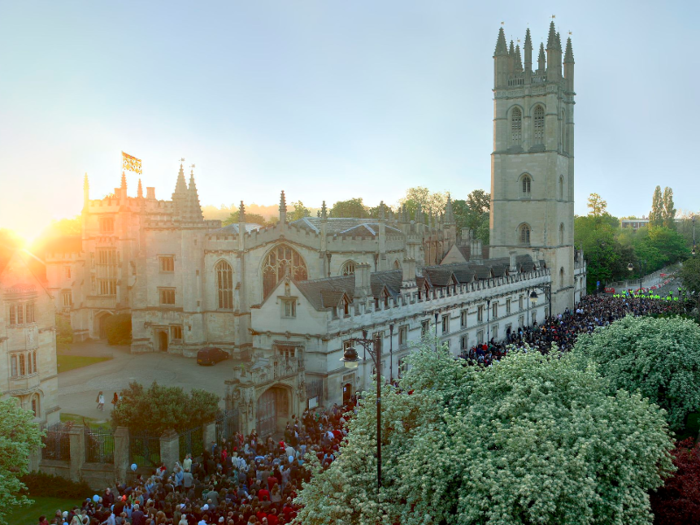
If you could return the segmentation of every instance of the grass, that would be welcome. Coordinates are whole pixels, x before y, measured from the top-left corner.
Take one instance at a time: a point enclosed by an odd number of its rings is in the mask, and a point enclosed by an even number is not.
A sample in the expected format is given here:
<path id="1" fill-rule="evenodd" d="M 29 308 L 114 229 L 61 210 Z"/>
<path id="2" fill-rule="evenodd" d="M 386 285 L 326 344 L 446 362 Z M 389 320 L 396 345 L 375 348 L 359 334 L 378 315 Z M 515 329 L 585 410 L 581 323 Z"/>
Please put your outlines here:
<path id="1" fill-rule="evenodd" d="M 33 505 L 22 507 L 15 507 L 13 511 L 9 513 L 7 522 L 13 525 L 33 525 L 38 523 L 38 518 L 44 514 L 50 522 L 58 508 L 62 511 L 69 510 L 74 506 L 80 507 L 80 502 L 73 500 L 45 497 L 31 497 L 34 501 Z"/>
<path id="2" fill-rule="evenodd" d="M 112 359 L 111 357 L 102 357 L 80 356 L 57 354 L 58 373 L 63 373 L 72 370 L 92 365 L 94 364 Z"/>
<path id="3" fill-rule="evenodd" d="M 67 422 L 71 421 L 77 424 L 83 424 L 83 420 L 89 425 L 91 429 L 96 430 L 111 431 L 111 424 L 107 421 L 101 421 L 93 418 L 80 416 L 80 415 L 68 413 L 61 413 L 60 418 L 61 422 Z"/>

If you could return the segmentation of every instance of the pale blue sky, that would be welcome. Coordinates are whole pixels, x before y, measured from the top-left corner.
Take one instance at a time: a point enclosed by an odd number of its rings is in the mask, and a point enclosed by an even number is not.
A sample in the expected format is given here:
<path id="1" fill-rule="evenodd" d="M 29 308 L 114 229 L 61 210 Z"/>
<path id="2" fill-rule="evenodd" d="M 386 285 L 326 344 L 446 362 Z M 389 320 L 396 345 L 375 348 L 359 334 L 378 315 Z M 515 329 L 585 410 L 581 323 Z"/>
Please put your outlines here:
<path id="1" fill-rule="evenodd" d="M 576 212 L 585 214 L 587 194 L 600 192 L 614 215 L 647 214 L 655 185 L 672 186 L 678 208 L 698 210 L 697 111 L 691 104 L 700 80 L 698 37 L 699 2 L 569 2 L 361 1 L 300 0 L 239 2 L 15 1 L 0 0 L 0 225 L 32 235 L 52 218 L 77 215 L 82 207 L 82 176 L 88 171 L 93 199 L 102 196 L 119 184 L 121 150 L 143 159 L 143 185 L 156 187 L 157 198 L 168 198 L 174 189 L 179 157 L 194 164 L 202 204 L 247 203 L 274 204 L 283 188 L 291 201 L 300 199 L 309 207 L 361 195 L 367 204 L 396 203 L 408 187 L 422 185 L 463 198 L 473 189 L 490 187 L 490 154 L 492 150 L 492 57 L 501 20 L 508 38 L 522 38 L 529 25 L 536 45 L 545 38 L 552 13 L 563 37 L 572 30 L 576 68 Z M 129 174 L 130 193 L 135 194 L 137 176 Z"/>

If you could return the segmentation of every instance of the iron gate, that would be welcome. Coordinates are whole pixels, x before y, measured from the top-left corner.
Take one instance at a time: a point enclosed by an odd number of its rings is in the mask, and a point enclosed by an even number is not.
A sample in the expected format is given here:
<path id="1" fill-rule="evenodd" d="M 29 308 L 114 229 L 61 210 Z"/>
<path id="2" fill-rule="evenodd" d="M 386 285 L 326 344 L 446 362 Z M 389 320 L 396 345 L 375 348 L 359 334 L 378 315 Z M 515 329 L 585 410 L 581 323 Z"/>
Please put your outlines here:
<path id="1" fill-rule="evenodd" d="M 289 409 L 288 394 L 286 390 L 278 387 L 274 387 L 267 390 L 259 399 L 257 403 L 257 424 L 256 429 L 260 437 L 267 437 L 277 432 L 277 426 L 278 418 L 289 418 Z"/>

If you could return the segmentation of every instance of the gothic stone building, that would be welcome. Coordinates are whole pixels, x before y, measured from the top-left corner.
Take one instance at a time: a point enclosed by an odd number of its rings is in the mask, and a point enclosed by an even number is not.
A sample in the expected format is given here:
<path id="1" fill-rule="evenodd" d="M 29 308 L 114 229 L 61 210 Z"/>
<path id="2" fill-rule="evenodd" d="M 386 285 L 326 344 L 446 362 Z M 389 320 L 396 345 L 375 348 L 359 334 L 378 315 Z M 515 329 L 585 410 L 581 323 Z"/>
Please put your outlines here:
<path id="1" fill-rule="evenodd" d="M 152 187 L 143 195 L 140 180 L 135 198 L 128 195 L 125 176 L 112 196 L 91 201 L 86 176 L 80 250 L 50 255 L 47 270 L 57 306 L 69 314 L 76 335 L 86 338 L 103 337 L 106 318 L 123 312 L 132 316 L 132 352 L 166 351 L 191 356 L 207 344 L 225 349 L 233 358 L 228 404 L 241 410 L 243 430 L 258 429 L 263 435 L 283 427 L 289 417 L 307 407 L 334 403 L 371 384 L 371 359 L 352 372 L 341 367 L 342 348 L 365 331 L 378 337 L 385 351 L 384 376 L 399 377 L 411 345 L 426 336 L 437 337 L 455 353 L 488 339 L 500 339 L 507 331 L 572 307 L 585 291 L 585 267 L 580 254 L 573 254 L 573 102 L 573 57 L 569 41 L 565 62 L 567 74 L 562 79 L 559 37 L 551 26 L 548 68 L 541 59 L 538 72 L 529 71 L 530 36 L 526 37 L 526 69 L 521 68 L 518 48 L 506 49 L 502 30 L 496 47 L 496 109 L 492 180 L 491 247 L 485 248 L 467 232 L 457 233 L 450 199 L 441 217 L 426 217 L 420 209 L 412 220 L 404 209 L 372 219 L 329 217 L 324 206 L 319 217 L 288 221 L 284 192 L 281 198 L 277 225 L 265 227 L 246 223 L 242 202 L 237 225 L 203 220 L 193 173 L 187 185 L 182 165 L 171 200 L 158 200 Z M 536 304 L 529 299 L 535 293 L 541 300 Z"/>
<path id="2" fill-rule="evenodd" d="M 28 255 L 17 251 L 7 260 L 0 260 L 0 396 L 15 397 L 22 408 L 32 411 L 37 422 L 50 425 L 59 422 L 59 408 L 57 404 L 57 374 L 54 300 L 47 290 L 46 283 L 36 277 L 39 272 L 32 268 Z"/>

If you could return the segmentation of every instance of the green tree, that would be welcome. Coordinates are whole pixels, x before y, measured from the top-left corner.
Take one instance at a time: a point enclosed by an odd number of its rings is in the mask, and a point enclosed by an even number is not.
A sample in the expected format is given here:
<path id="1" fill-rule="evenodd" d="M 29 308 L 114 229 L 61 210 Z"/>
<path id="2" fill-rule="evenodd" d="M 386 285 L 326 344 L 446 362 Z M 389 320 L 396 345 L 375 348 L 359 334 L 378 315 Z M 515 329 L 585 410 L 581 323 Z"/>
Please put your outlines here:
<path id="1" fill-rule="evenodd" d="M 334 204 L 330 211 L 330 216 L 334 218 L 369 218 L 369 213 L 361 198 L 354 198 L 344 201 L 339 201 Z"/>
<path id="2" fill-rule="evenodd" d="M 587 360 L 591 360 L 599 365 L 598 370 L 610 381 L 610 394 L 620 389 L 639 393 L 666 410 L 670 427 L 676 431 L 682 430 L 689 413 L 697 411 L 700 407 L 700 327 L 691 321 L 677 318 L 658 318 L 629 316 L 612 324 L 603 330 L 597 330 L 590 334 L 582 334 L 577 340 L 574 352 Z"/>
<path id="3" fill-rule="evenodd" d="M 201 426 L 214 420 L 218 412 L 219 396 L 203 390 L 194 389 L 187 393 L 180 387 L 173 387 L 158 385 L 155 381 L 147 390 L 140 384 L 132 381 L 127 389 L 122 391 L 122 399 L 111 412 L 111 422 L 113 427 L 124 426 L 136 433 L 147 433 L 158 436 L 169 430 L 180 432 L 197 426 Z"/>
<path id="4" fill-rule="evenodd" d="M 588 200 L 588 208 L 590 209 L 589 214 L 596 218 L 600 217 L 606 213 L 607 207 L 607 202 L 601 198 L 600 194 L 594 193 L 590 193 Z"/>
<path id="5" fill-rule="evenodd" d="M 293 210 L 290 215 L 289 220 L 294 221 L 305 217 L 309 217 L 311 214 L 310 210 L 303 205 L 302 201 L 297 201 L 291 203 Z"/>
<path id="6" fill-rule="evenodd" d="M 664 203 L 662 194 L 660 186 L 657 186 L 654 191 L 653 195 L 652 204 L 652 208 L 649 215 L 649 223 L 650 227 L 659 227 L 663 225 L 664 213 Z"/>
<path id="7" fill-rule="evenodd" d="M 406 205 L 407 209 L 411 218 L 415 218 L 415 211 L 420 203 L 423 212 L 427 214 L 439 214 L 444 213 L 445 207 L 447 200 L 447 193 L 443 192 L 438 192 L 432 193 L 427 187 L 419 187 L 408 188 L 405 196 L 399 202 L 400 205 Z"/>
<path id="8" fill-rule="evenodd" d="M 607 383 L 592 366 L 581 370 L 574 358 L 543 356 L 537 352 L 514 352 L 496 366 L 485 368 L 464 367 L 445 350 L 437 352 L 427 347 L 414 352 L 409 359 L 412 367 L 402 380 L 403 392 L 385 385 L 382 395 L 383 482 L 377 504 L 375 442 L 376 436 L 375 395 L 369 392 L 361 403 L 357 415 L 350 420 L 348 437 L 343 443 L 340 456 L 323 472 L 313 454 L 308 463 L 315 474 L 298 495 L 303 506 L 295 522 L 314 525 L 335 523 L 468 524 L 652 524 L 647 491 L 659 487 L 672 468 L 669 451 L 673 448 L 661 410 L 638 395 L 621 390 L 607 396 Z"/>
<path id="9" fill-rule="evenodd" d="M 675 229 L 675 221 L 676 209 L 674 208 L 673 195 L 673 190 L 669 187 L 665 187 L 663 195 L 663 224 L 665 228 L 670 229 Z"/>
<path id="10" fill-rule="evenodd" d="M 457 225 L 458 231 L 465 228 L 472 230 L 475 236 L 479 239 L 487 246 L 489 242 L 489 224 L 490 194 L 482 190 L 478 189 L 473 191 L 468 195 L 466 200 L 457 200 L 453 201 L 453 209 Z"/>
<path id="11" fill-rule="evenodd" d="M 246 212 L 244 217 L 246 223 L 250 223 L 254 224 L 265 225 L 266 221 L 264 217 L 260 215 Z M 234 211 L 236 212 L 231 213 L 228 218 L 223 221 L 222 224 L 224 226 L 231 224 L 237 224 L 239 221 L 239 211 Z"/>
<path id="12" fill-rule="evenodd" d="M 42 433 L 34 421 L 34 414 L 27 410 L 22 409 L 15 398 L 0 399 L 0 524 L 8 524 L 7 517 L 13 507 L 32 503 L 23 493 L 24 486 L 19 478 L 29 472 L 29 460 L 31 452 L 42 445 L 41 441 Z"/>

